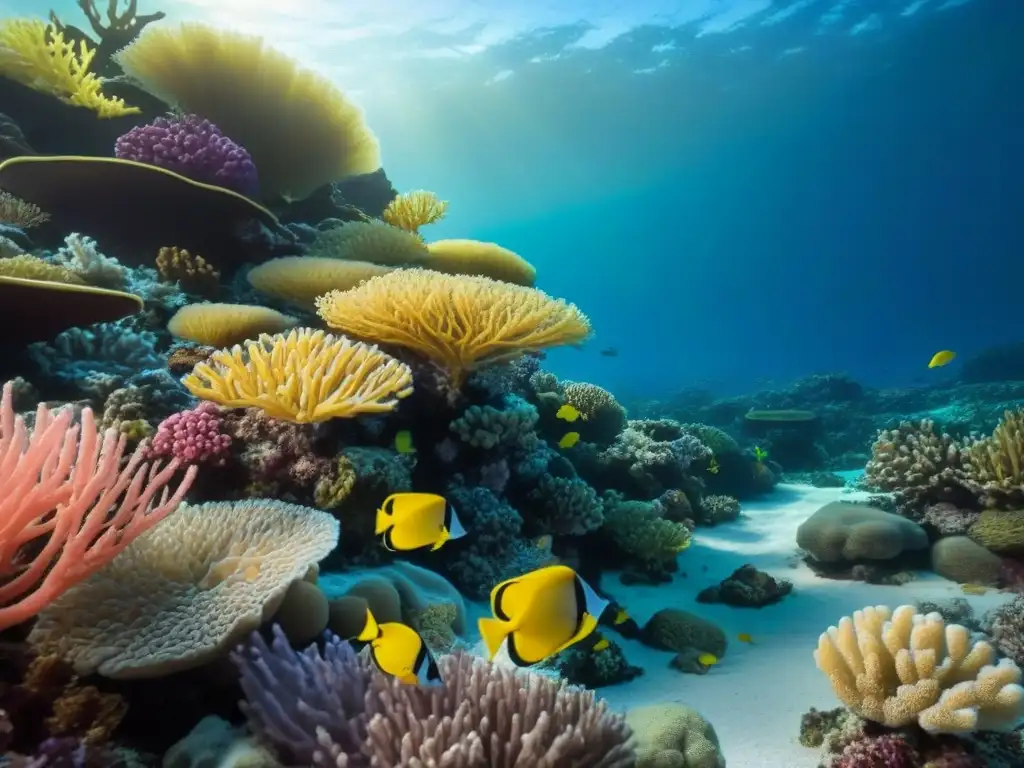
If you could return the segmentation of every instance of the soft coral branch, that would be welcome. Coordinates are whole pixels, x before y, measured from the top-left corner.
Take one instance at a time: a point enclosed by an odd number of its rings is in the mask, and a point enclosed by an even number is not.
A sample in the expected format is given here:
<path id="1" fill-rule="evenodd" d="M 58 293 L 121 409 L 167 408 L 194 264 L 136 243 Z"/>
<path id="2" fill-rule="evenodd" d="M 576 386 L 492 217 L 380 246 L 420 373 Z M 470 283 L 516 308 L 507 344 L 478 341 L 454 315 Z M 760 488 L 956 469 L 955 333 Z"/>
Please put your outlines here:
<path id="1" fill-rule="evenodd" d="M 193 481 L 196 469 L 190 466 L 174 492 L 168 487 L 181 464 L 177 459 L 163 465 L 144 462 L 147 446 L 141 445 L 125 460 L 126 436 L 113 429 L 101 432 L 90 409 L 83 410 L 79 424 L 74 424 L 72 411 L 66 408 L 55 413 L 40 404 L 32 431 L 13 409 L 11 383 L 6 384 L 0 402 L 0 630 L 31 618 L 67 589 L 98 571 L 135 539 L 176 509 Z"/>

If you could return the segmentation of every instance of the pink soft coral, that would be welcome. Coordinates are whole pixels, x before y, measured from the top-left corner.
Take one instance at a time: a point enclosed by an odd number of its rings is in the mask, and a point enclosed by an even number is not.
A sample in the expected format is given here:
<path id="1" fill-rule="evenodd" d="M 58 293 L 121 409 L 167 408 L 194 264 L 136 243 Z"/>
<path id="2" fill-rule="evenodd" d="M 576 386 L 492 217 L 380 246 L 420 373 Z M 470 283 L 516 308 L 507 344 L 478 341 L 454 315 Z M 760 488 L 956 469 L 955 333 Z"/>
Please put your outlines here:
<path id="1" fill-rule="evenodd" d="M 71 407 L 54 412 L 40 404 L 31 430 L 13 408 L 13 383 L 7 382 L 0 398 L 0 609 L 0 631 L 31 618 L 70 587 L 97 572 L 136 538 L 176 509 L 194 479 L 195 468 L 189 469 L 173 494 L 168 487 L 180 464 L 176 459 L 163 466 L 144 464 L 145 444 L 124 460 L 127 437 L 113 428 L 101 433 L 90 408 L 83 409 L 80 424 L 74 424 Z"/>
<path id="2" fill-rule="evenodd" d="M 172 457 L 186 463 L 198 463 L 207 462 L 223 464 L 231 445 L 232 438 L 222 431 L 222 420 L 214 403 L 204 402 L 196 408 L 173 414 L 160 423 L 150 445 L 149 455 L 156 457 Z"/>
<path id="3" fill-rule="evenodd" d="M 845 748 L 839 758 L 834 764 L 835 768 L 916 768 L 919 764 L 917 751 L 898 735 L 885 734 L 877 736 L 867 736 L 849 743 Z"/>

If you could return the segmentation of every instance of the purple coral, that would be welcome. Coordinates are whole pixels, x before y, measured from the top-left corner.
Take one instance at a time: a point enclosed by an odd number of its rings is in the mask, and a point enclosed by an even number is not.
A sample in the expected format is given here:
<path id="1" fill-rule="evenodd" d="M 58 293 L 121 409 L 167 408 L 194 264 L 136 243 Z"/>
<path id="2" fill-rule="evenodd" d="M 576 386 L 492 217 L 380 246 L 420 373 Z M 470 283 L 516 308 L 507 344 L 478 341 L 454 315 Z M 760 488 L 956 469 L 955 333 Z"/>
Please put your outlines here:
<path id="1" fill-rule="evenodd" d="M 249 152 L 226 136 L 212 123 L 195 115 L 186 115 L 180 118 L 157 118 L 151 124 L 135 127 L 115 141 L 115 157 L 157 166 L 180 174 L 194 180 L 230 189 L 251 197 L 258 197 L 258 180 L 255 166 Z"/>
<path id="2" fill-rule="evenodd" d="M 150 445 L 149 454 L 153 457 L 173 457 L 188 463 L 223 463 L 233 439 L 222 431 L 222 420 L 215 405 L 206 401 L 196 408 L 173 414 L 160 423 Z"/>

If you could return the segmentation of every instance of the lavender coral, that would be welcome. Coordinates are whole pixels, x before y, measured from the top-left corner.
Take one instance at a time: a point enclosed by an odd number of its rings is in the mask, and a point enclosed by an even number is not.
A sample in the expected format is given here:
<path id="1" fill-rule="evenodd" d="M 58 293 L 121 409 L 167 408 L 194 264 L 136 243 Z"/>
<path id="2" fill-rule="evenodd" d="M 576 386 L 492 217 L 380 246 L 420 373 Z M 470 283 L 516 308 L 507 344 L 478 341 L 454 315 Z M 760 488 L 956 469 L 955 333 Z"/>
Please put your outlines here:
<path id="1" fill-rule="evenodd" d="M 152 123 L 134 128 L 116 140 L 114 153 L 117 158 L 154 165 L 180 174 L 194 180 L 230 189 L 251 197 L 258 196 L 258 183 L 256 169 L 249 152 L 226 136 L 212 123 L 195 115 L 186 115 L 180 118 L 158 118 Z"/>
<path id="2" fill-rule="evenodd" d="M 314 646 L 301 654 L 292 650 L 278 627 L 270 647 L 257 636 L 232 656 L 241 673 L 246 713 L 255 732 L 291 760 L 310 766 L 358 768 L 401 765 L 416 768 L 437 765 L 464 768 L 483 765 L 502 766 L 528 765 L 537 768 L 624 768 L 636 764 L 630 730 L 621 716 L 613 714 L 591 692 L 537 675 L 502 669 L 465 654 L 453 654 L 437 660 L 445 685 L 430 689 L 407 685 L 372 670 L 336 637 L 329 637 L 322 656 Z"/>
<path id="3" fill-rule="evenodd" d="M 222 421 L 217 406 L 208 402 L 203 402 L 196 408 L 173 414 L 160 423 L 150 445 L 150 455 L 157 457 L 167 456 L 177 458 L 187 463 L 223 463 L 232 442 L 231 436 L 222 432 Z"/>

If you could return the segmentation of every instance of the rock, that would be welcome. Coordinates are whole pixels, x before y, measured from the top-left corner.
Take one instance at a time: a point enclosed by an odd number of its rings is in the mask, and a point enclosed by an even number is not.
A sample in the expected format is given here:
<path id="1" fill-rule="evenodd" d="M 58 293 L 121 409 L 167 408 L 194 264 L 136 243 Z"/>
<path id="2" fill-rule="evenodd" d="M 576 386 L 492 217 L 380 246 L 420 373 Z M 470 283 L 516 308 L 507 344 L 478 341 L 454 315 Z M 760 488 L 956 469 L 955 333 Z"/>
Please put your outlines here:
<path id="1" fill-rule="evenodd" d="M 697 601 L 703 603 L 723 603 L 736 607 L 753 607 L 757 608 L 776 603 L 792 591 L 793 586 L 791 582 L 781 579 L 776 579 L 767 573 L 757 570 L 753 565 L 747 564 L 735 571 L 718 585 L 704 589 L 697 596 Z"/>
<path id="2" fill-rule="evenodd" d="M 833 502 L 822 507 L 799 526 L 797 533 L 797 544 L 815 559 L 827 563 L 843 561 L 854 562 L 865 560 L 890 560 L 907 551 L 926 549 L 929 545 L 928 536 L 921 526 L 900 516 L 870 506 L 843 502 Z"/>

